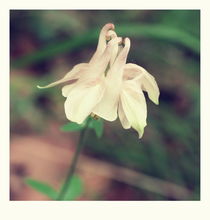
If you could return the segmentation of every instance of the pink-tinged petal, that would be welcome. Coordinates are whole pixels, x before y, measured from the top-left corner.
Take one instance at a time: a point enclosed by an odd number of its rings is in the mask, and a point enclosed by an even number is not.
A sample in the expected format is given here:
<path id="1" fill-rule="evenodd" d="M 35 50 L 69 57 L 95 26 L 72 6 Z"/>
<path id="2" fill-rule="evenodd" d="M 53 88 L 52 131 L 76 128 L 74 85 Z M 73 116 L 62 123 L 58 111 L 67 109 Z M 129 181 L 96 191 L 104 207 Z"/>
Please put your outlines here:
<path id="1" fill-rule="evenodd" d="M 126 61 L 130 48 L 130 42 L 129 38 L 126 38 L 125 41 L 125 45 L 122 50 L 121 48 L 119 51 L 119 45 L 118 48 L 118 55 L 115 60 L 113 65 L 111 67 L 107 74 L 107 80 L 114 88 L 121 88 L 123 72 Z"/>
<path id="2" fill-rule="evenodd" d="M 72 89 L 69 93 L 65 103 L 64 105 L 66 117 L 70 120 L 79 124 L 80 124 L 86 119 L 88 115 L 90 115 L 93 109 L 101 99 L 103 95 L 104 91 L 104 85 L 102 81 L 98 81 L 96 82 L 89 82 L 89 84 L 79 84 Z"/>
<path id="3" fill-rule="evenodd" d="M 122 91 L 120 98 L 120 99 L 122 106 L 123 111 L 126 117 L 132 128 L 133 128 L 138 132 L 139 136 L 139 138 L 141 138 L 144 132 L 144 128 L 147 124 L 146 122 L 147 114 L 147 110 L 145 98 L 143 92 L 137 92 L 128 86 L 125 86 Z"/>
<path id="4" fill-rule="evenodd" d="M 97 62 L 97 66 L 103 65 L 104 66 L 103 68 L 107 66 L 108 62 L 109 62 L 114 50 L 115 50 L 116 46 L 118 46 L 118 45 L 122 40 L 122 38 L 120 37 L 115 37 L 111 39 L 108 43 L 106 47 L 106 48 L 101 56 L 99 61 Z"/>
<path id="5" fill-rule="evenodd" d="M 117 111 L 119 100 L 120 90 L 121 92 L 122 81 L 123 65 L 125 64 L 127 56 L 129 51 L 130 45 L 130 41 L 127 37 L 125 40 L 125 46 L 122 50 L 121 52 L 116 59 L 114 63 L 108 72 L 107 75 L 105 82 L 105 90 L 104 95 L 101 100 L 99 104 L 93 109 L 93 113 L 96 114 L 102 118 L 106 119 L 104 120 L 112 121 L 116 120 L 117 116 Z M 118 38 L 114 38 L 113 41 L 114 39 L 116 40 Z"/>
<path id="6" fill-rule="evenodd" d="M 106 40 L 111 40 L 112 38 L 117 37 L 117 35 L 115 31 L 113 30 L 109 30 L 106 35 Z"/>
<path id="7" fill-rule="evenodd" d="M 110 23 L 109 23 L 105 25 L 104 26 L 101 30 L 99 37 L 98 44 L 96 51 L 92 57 L 89 63 L 92 64 L 96 62 L 97 62 L 98 57 L 102 55 L 102 54 L 106 48 L 106 42 L 107 34 L 109 30 L 114 29 L 114 24 Z"/>
<path id="8" fill-rule="evenodd" d="M 89 74 L 85 74 L 87 75 L 87 78 L 91 78 L 93 79 L 98 77 L 102 77 L 100 76 L 105 75 L 105 72 L 107 68 L 111 58 L 113 51 L 115 47 L 116 44 L 117 46 L 120 41 L 120 38 L 116 37 L 109 41 L 105 50 L 101 56 L 99 57 L 98 58 L 96 63 L 92 64 L 90 64 L 90 68 L 88 70 Z"/>
<path id="9" fill-rule="evenodd" d="M 106 36 L 108 31 L 110 30 L 114 30 L 115 26 L 113 25 L 115 24 L 109 23 L 105 25 L 104 25 L 100 33 L 98 43 L 97 50 L 101 50 L 103 51 L 106 47 Z"/>
<path id="10" fill-rule="evenodd" d="M 118 37 L 119 41 L 118 44 L 115 44 L 111 57 L 110 62 L 110 67 L 112 66 L 116 58 L 120 51 L 121 50 L 118 50 L 122 48 L 117 45 L 122 43 L 122 38 L 120 37 Z M 107 34 L 107 40 L 110 40 L 118 36 L 117 35 L 115 32 L 116 31 L 110 30 L 109 30 Z"/>
<path id="11" fill-rule="evenodd" d="M 132 63 L 127 63 L 126 65 L 125 63 L 123 75 L 123 80 L 134 80 L 138 79 L 137 80 L 143 76 L 144 71 L 140 68 L 138 67 L 141 67 L 137 65 Z"/>
<path id="12" fill-rule="evenodd" d="M 76 65 L 75 65 L 72 70 L 67 73 L 64 77 L 64 79 L 68 79 L 73 80 L 78 79 L 83 75 L 84 71 L 86 71 L 89 67 L 90 65 L 87 63 L 81 63 Z"/>
<path id="13" fill-rule="evenodd" d="M 130 49 L 130 40 L 131 39 L 127 38 L 125 40 L 125 45 L 123 49 L 120 52 L 115 61 L 110 70 L 107 74 L 107 78 L 110 80 L 120 80 L 121 82 L 123 75 L 122 77 L 124 67 L 126 62 L 127 57 Z"/>
<path id="14" fill-rule="evenodd" d="M 63 78 L 59 80 L 49 84 L 46 86 L 37 86 L 38 88 L 43 89 L 53 87 L 62 83 L 64 83 L 69 81 L 70 84 L 74 82 L 72 81 L 71 83 L 71 80 L 79 79 L 84 73 L 84 72 L 89 66 L 89 64 L 85 63 L 80 63 L 82 64 L 75 65 L 72 70 L 67 73 Z"/>

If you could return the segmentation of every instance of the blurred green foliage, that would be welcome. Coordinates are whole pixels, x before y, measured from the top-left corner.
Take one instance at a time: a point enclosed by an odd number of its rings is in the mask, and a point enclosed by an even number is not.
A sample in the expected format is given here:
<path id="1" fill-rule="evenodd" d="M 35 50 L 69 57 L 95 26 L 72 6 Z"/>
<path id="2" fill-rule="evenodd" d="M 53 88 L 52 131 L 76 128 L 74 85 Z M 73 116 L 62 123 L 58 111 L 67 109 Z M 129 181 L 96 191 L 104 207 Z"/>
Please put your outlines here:
<path id="1" fill-rule="evenodd" d="M 89 123 L 88 127 L 94 130 L 97 137 L 100 138 L 102 137 L 104 128 L 104 123 L 102 122 L 105 122 L 101 119 L 92 119 Z"/>
<path id="2" fill-rule="evenodd" d="M 49 197 L 49 198 L 53 200 L 57 200 L 57 199 L 59 192 L 56 190 L 51 186 L 46 183 L 34 179 L 28 178 L 26 178 L 25 181 L 26 184 L 34 189 L 39 192 Z M 68 189 L 63 200 L 63 201 L 74 200 L 76 199 L 82 194 L 83 190 L 83 185 L 81 180 L 78 176 L 74 175 L 71 180 L 69 184 Z"/>
<path id="3" fill-rule="evenodd" d="M 56 190 L 54 188 L 47 184 L 30 178 L 26 178 L 28 179 L 25 179 L 25 183 L 37 191 L 43 194 L 48 196 L 51 199 L 56 200 L 57 194 Z"/>
<path id="4" fill-rule="evenodd" d="M 98 31 L 105 23 L 111 22 L 115 23 L 117 34 L 131 38 L 131 49 L 127 60 L 142 66 L 148 70 L 157 80 L 161 93 L 159 106 L 154 106 L 148 99 L 148 123 L 143 138 L 139 140 L 134 130 L 123 130 L 119 122 L 105 122 L 104 133 L 101 139 L 96 139 L 94 130 L 90 131 L 84 151 L 88 155 L 156 177 L 181 185 L 192 191 L 192 196 L 188 199 L 199 200 L 200 196 L 200 71 L 200 10 L 95 10 L 71 11 L 65 10 L 61 11 L 45 10 L 11 10 L 11 88 L 11 133 L 21 133 L 34 132 L 47 133 L 47 129 L 52 121 L 56 121 L 60 124 L 65 124 L 67 121 L 64 114 L 63 105 L 64 99 L 61 95 L 59 88 L 51 88 L 47 90 L 37 90 L 36 85 L 42 83 L 43 85 L 56 80 L 78 63 L 87 62 L 96 48 Z M 139 189 L 134 189 L 146 200 L 168 200 L 173 198 L 158 195 Z M 101 195 L 97 195 L 105 200 L 107 195 Z M 102 132 L 97 136 L 101 136 Z"/>
<path id="5" fill-rule="evenodd" d="M 85 128 L 86 128 L 86 125 L 89 127 L 87 128 L 92 129 L 94 130 L 97 137 L 100 138 L 103 134 L 103 120 L 101 119 L 95 119 L 90 116 L 81 124 L 78 124 L 74 122 L 70 122 L 64 125 L 59 129 L 62 131 L 67 132 L 80 131 Z M 88 125 L 87 124 L 87 120 L 88 121 Z"/>
<path id="6" fill-rule="evenodd" d="M 177 43 L 188 48 L 197 54 L 199 51 L 199 42 L 198 38 L 191 35 L 184 31 L 180 31 L 180 30 L 173 27 L 161 25 L 154 25 L 152 24 L 148 25 L 141 23 L 134 24 L 130 25 L 128 24 L 124 24 L 116 28 L 117 33 L 121 36 L 123 36 L 129 33 L 129 36 L 135 38 L 140 36 L 140 37 L 156 39 L 163 41 L 172 41 L 173 43 Z M 25 55 L 22 57 L 12 62 L 12 66 L 17 67 L 23 67 L 38 61 L 44 59 L 50 58 L 60 53 L 68 52 L 76 49 L 82 46 L 86 46 L 91 44 L 97 41 L 98 35 L 101 29 L 95 29 L 90 31 L 89 31 L 73 38 L 73 39 L 62 42 L 56 44 L 48 45 L 47 47 L 29 55 Z"/>
<path id="7" fill-rule="evenodd" d="M 80 131 L 84 128 L 86 123 L 84 121 L 82 124 L 78 124 L 73 122 L 70 122 L 64 125 L 60 128 L 61 130 L 62 131 L 67 132 L 76 131 Z"/>
<path id="8" fill-rule="evenodd" d="M 82 182 L 80 178 L 78 176 L 74 175 L 71 180 L 67 191 L 63 200 L 74 200 L 78 198 L 78 196 L 80 196 L 83 192 L 84 191 Z"/>

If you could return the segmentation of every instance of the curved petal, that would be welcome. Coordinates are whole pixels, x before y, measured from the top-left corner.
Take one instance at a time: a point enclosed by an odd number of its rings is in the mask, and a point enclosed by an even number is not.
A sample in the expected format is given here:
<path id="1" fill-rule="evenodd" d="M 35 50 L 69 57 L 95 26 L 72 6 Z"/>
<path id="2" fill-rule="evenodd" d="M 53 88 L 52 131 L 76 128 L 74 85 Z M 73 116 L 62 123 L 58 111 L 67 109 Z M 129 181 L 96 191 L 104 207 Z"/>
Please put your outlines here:
<path id="1" fill-rule="evenodd" d="M 104 25 L 102 29 L 101 30 L 99 37 L 97 48 L 97 52 L 99 49 L 99 51 L 103 51 L 106 47 L 106 36 L 108 31 L 110 30 L 114 30 L 115 26 L 113 25 L 115 24 L 109 23 L 105 25 Z"/>
<path id="2" fill-rule="evenodd" d="M 141 66 L 136 67 L 138 66 L 137 65 L 132 63 L 127 63 L 126 65 L 125 63 L 123 75 L 123 80 L 135 80 L 140 78 L 140 76 L 143 76 L 144 71 L 143 71 L 139 68 L 137 68 Z"/>
<path id="3" fill-rule="evenodd" d="M 98 43 L 96 51 L 89 62 L 91 64 L 95 63 L 96 62 L 98 57 L 103 53 L 106 48 L 106 42 L 107 34 L 109 30 L 114 29 L 114 24 L 110 23 L 107 24 L 102 27 L 99 37 Z"/>
<path id="4" fill-rule="evenodd" d="M 73 82 L 72 84 L 65 85 L 62 89 L 62 95 L 65 97 L 67 97 L 70 92 L 74 87 L 75 86 Z"/>
<path id="5" fill-rule="evenodd" d="M 67 73 L 64 77 L 64 79 L 68 79 L 72 80 L 77 79 L 81 77 L 84 71 L 88 69 L 90 65 L 87 63 L 82 63 L 75 65 L 72 70 Z"/>
<path id="6" fill-rule="evenodd" d="M 59 80 L 49 84 L 45 86 L 36 86 L 40 89 L 43 89 L 53 87 L 59 84 L 67 82 L 73 80 L 80 78 L 83 74 L 83 73 L 89 66 L 89 64 L 85 63 L 80 63 L 82 64 L 75 65 L 72 69 L 72 70 L 67 73 L 63 78 Z"/>
<path id="7" fill-rule="evenodd" d="M 154 77 L 148 73 L 145 73 L 144 77 L 141 79 L 142 83 L 142 89 L 146 91 L 147 92 L 150 99 L 152 101 L 156 104 L 158 105 L 159 103 L 159 98 L 160 92 L 157 84 Z"/>
<path id="8" fill-rule="evenodd" d="M 131 128 L 131 125 L 128 120 L 124 112 L 122 105 L 121 100 L 119 101 L 118 112 L 119 118 L 121 122 L 122 126 L 124 129 L 128 129 Z"/>
<path id="9" fill-rule="evenodd" d="M 104 86 L 102 80 L 101 82 L 94 85 L 88 86 L 85 84 L 81 84 L 74 87 L 68 95 L 64 105 L 66 117 L 70 120 L 79 124 L 80 124 L 85 120 L 87 116 L 91 114 L 92 110 L 95 106 L 101 99 L 103 95 L 104 91 Z"/>
<path id="10" fill-rule="evenodd" d="M 124 87 L 121 94 L 120 99 L 122 106 L 122 108 L 127 119 L 131 126 L 132 127 L 138 132 L 139 136 L 139 138 L 141 138 L 144 132 L 144 128 L 147 124 L 146 121 L 147 115 L 147 111 L 145 98 L 143 92 L 137 92 L 131 88 L 127 86 L 125 87 Z"/>
<path id="11" fill-rule="evenodd" d="M 98 61 L 96 65 L 100 65 L 104 64 L 102 65 L 107 66 L 108 62 L 109 62 L 114 50 L 115 50 L 116 46 L 119 46 L 117 45 L 121 42 L 122 38 L 120 37 L 113 37 L 108 43 L 106 47 L 106 48 Z"/>
<path id="12" fill-rule="evenodd" d="M 110 60 L 110 67 L 112 67 L 120 51 L 121 47 L 120 48 L 118 44 L 115 44 L 115 45 L 112 52 Z M 118 38 L 121 40 L 122 40 L 122 38 Z"/>
<path id="13" fill-rule="evenodd" d="M 97 62 L 93 63 L 95 64 L 90 64 L 90 68 L 88 69 L 89 73 L 87 76 L 87 78 L 92 78 L 102 77 L 100 76 L 105 75 L 105 72 L 107 68 L 111 58 L 113 51 L 115 47 L 116 44 L 117 46 L 120 41 L 120 38 L 116 37 L 113 38 L 113 39 L 109 41 L 106 48 L 103 53 L 100 57 L 97 57 Z"/>
<path id="14" fill-rule="evenodd" d="M 111 40 L 112 38 L 117 37 L 117 35 L 115 31 L 113 30 L 109 30 L 106 35 L 106 40 Z"/>
<path id="15" fill-rule="evenodd" d="M 114 85 L 116 83 L 112 81 L 110 83 L 106 78 L 105 85 L 105 89 L 104 94 L 100 102 L 94 107 L 93 112 L 95 114 L 104 119 L 109 121 L 113 121 L 117 119 L 117 110 L 119 98 L 120 88 L 119 88 Z"/>
<path id="16" fill-rule="evenodd" d="M 117 56 L 115 61 L 110 70 L 107 74 L 107 78 L 110 78 L 108 79 L 113 80 L 113 78 L 122 80 L 124 67 L 126 62 L 127 58 L 130 48 L 130 39 L 128 38 L 125 39 L 125 44 L 124 48 L 120 51 L 119 55 Z"/>
<path id="17" fill-rule="evenodd" d="M 134 80 L 139 82 L 140 88 L 147 92 L 150 99 L 152 101 L 156 104 L 160 103 L 159 102 L 159 96 L 160 92 L 157 84 L 154 77 L 149 73 L 142 67 L 135 64 L 129 63 L 130 64 L 126 64 L 124 69 L 123 78 L 125 80 Z"/>
<path id="18" fill-rule="evenodd" d="M 108 72 L 107 75 L 105 82 L 105 90 L 104 95 L 101 100 L 99 104 L 93 109 L 93 113 L 109 121 L 113 121 L 116 120 L 117 116 L 117 111 L 119 99 L 122 83 L 122 77 L 123 69 L 130 47 L 130 41 L 127 37 L 125 40 L 125 46 L 122 50 L 121 52 L 116 59 L 114 63 Z"/>
<path id="19" fill-rule="evenodd" d="M 120 44 L 122 43 L 122 38 L 120 37 L 118 37 L 120 41 L 118 42 L 119 43 L 114 45 L 116 46 L 114 46 L 110 61 L 110 66 L 112 66 L 117 56 L 118 55 L 121 48 L 118 44 Z M 110 40 L 117 36 L 116 32 L 112 30 L 109 30 L 107 34 L 107 40 Z"/>

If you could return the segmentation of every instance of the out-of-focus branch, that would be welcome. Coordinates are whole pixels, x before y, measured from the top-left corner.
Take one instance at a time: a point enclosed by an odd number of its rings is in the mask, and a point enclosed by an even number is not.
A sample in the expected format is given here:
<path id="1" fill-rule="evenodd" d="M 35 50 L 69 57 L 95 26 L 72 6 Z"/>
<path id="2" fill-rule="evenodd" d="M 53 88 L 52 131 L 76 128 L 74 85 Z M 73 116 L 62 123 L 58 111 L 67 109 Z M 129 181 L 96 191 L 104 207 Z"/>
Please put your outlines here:
<path id="1" fill-rule="evenodd" d="M 160 195 L 168 197 L 179 200 L 187 200 L 189 199 L 191 194 L 193 194 L 189 190 L 183 187 L 176 184 L 153 177 L 150 176 L 142 173 L 141 172 L 137 172 L 130 169 L 119 166 L 114 165 L 109 163 L 100 161 L 96 159 L 89 158 L 85 156 L 82 156 L 78 166 L 78 169 L 95 173 L 97 173 L 97 175 L 101 175 L 105 177 L 120 181 L 133 186 L 136 187 L 156 193 L 160 194 Z"/>

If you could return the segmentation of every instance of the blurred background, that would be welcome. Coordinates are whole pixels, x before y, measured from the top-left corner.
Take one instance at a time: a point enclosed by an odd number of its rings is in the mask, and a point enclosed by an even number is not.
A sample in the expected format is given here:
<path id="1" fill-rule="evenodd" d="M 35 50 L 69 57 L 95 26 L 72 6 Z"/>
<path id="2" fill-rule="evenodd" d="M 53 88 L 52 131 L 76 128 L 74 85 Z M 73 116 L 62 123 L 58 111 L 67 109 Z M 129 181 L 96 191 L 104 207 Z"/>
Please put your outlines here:
<path id="1" fill-rule="evenodd" d="M 148 122 L 143 138 L 139 140 L 137 133 L 133 130 L 124 130 L 118 119 L 114 122 L 104 122 L 104 133 L 102 138 L 98 139 L 93 131 L 89 131 L 84 148 L 77 167 L 76 173 L 81 182 L 81 189 L 75 199 L 80 200 L 200 200 L 200 60 L 200 10 L 10 10 L 10 63 L 11 67 L 10 84 L 10 111 L 11 131 L 10 168 L 11 200 L 49 200 L 48 197 L 36 191 L 26 184 L 24 180 L 28 177 L 47 183 L 58 190 L 67 171 L 78 140 L 79 132 L 63 132 L 59 128 L 68 122 L 64 113 L 64 103 L 65 99 L 61 94 L 61 86 L 43 90 L 36 89 L 36 85 L 45 85 L 60 78 L 76 64 L 83 62 L 88 62 L 96 47 L 99 31 L 104 24 L 111 22 L 115 24 L 117 35 L 131 38 L 131 48 L 127 62 L 135 63 L 147 69 L 156 79 L 160 88 L 160 103 L 158 107 L 147 99 L 148 113 Z"/>

